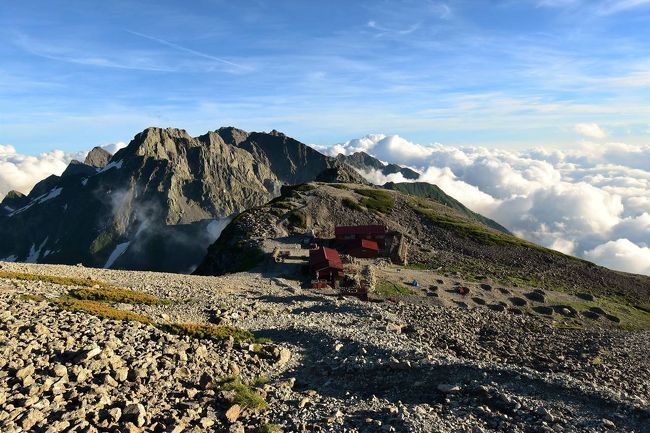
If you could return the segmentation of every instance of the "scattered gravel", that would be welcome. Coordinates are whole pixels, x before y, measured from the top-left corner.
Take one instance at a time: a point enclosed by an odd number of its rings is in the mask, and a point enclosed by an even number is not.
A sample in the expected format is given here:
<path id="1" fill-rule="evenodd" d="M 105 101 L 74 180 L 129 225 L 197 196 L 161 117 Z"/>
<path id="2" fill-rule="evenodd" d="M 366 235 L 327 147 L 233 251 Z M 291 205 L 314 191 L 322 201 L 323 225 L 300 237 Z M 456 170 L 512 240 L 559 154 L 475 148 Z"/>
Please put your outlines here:
<path id="1" fill-rule="evenodd" d="M 650 432 L 650 333 L 601 329 L 587 330 L 555 329 L 551 321 L 484 308 L 463 309 L 408 301 L 364 302 L 352 297 L 346 299 L 325 291 L 304 290 L 294 281 L 245 273 L 216 278 L 155 273 L 89 269 L 84 267 L 2 263 L 3 270 L 91 278 L 171 299 L 168 305 L 117 305 L 151 317 L 156 322 L 194 322 L 235 325 L 272 341 L 260 345 L 224 340 L 199 340 L 165 333 L 152 325 L 105 320 L 86 314 L 61 311 L 51 303 L 24 300 L 20 294 L 36 294 L 51 298 L 64 294 L 68 288 L 43 282 L 0 280 L 0 432 L 40 431 L 255 432 L 274 423 L 287 432 L 566 432 Z M 268 404 L 268 410 L 252 410 L 233 400 L 232 392 L 220 390 L 218 380 L 234 373 L 246 384 L 265 376 L 269 382 L 252 385 Z"/>

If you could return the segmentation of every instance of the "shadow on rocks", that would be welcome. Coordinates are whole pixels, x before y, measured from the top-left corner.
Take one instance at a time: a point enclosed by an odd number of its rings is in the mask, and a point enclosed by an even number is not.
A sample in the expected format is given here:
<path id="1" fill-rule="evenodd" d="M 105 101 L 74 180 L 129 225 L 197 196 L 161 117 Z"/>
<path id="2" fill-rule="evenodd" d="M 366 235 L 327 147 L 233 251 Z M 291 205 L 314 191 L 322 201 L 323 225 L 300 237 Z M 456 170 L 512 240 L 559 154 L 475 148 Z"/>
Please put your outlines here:
<path id="1" fill-rule="evenodd" d="M 473 411 L 484 403 L 500 411 L 515 414 L 514 410 L 507 409 L 515 402 L 504 405 L 504 395 L 527 397 L 549 407 L 564 408 L 570 405 L 577 415 L 597 420 L 618 412 L 626 412 L 628 417 L 626 424 L 630 427 L 644 425 L 643 415 L 636 412 L 633 406 L 620 403 L 604 398 L 589 389 L 551 383 L 522 374 L 493 367 L 481 368 L 461 362 L 451 362 L 447 364 L 435 364 L 413 353 L 393 351 L 375 345 L 363 346 L 352 340 L 335 340 L 324 332 L 293 329 L 267 329 L 258 331 L 258 335 L 271 338 L 274 342 L 291 344 L 299 347 L 301 362 L 295 368 L 285 372 L 285 378 L 292 377 L 296 379 L 295 389 L 299 391 L 314 390 L 323 395 L 346 401 L 352 396 L 363 399 L 378 397 L 394 403 L 434 405 L 460 399 Z M 459 389 L 452 392 L 438 390 L 440 384 L 458 385 Z M 499 390 L 496 395 L 486 394 L 484 384 L 489 384 Z M 536 416 L 532 407 L 522 409 L 526 416 Z"/>

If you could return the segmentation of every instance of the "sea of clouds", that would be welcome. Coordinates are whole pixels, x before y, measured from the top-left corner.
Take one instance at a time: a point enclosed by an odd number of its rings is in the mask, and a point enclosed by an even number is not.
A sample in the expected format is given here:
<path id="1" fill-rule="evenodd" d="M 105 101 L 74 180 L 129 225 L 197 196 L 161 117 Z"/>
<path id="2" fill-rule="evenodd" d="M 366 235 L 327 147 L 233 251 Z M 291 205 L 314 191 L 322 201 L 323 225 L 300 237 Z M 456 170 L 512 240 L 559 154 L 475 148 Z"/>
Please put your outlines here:
<path id="1" fill-rule="evenodd" d="M 454 147 L 441 144 L 420 145 L 395 135 L 374 134 L 331 146 L 315 146 L 328 154 L 366 152 L 381 160 L 406 165 L 421 173 L 420 180 L 435 184 L 473 210 L 496 220 L 518 236 L 568 254 L 575 255 L 614 269 L 650 275 L 650 146 L 636 146 L 618 143 L 584 141 L 580 151 L 565 151 L 541 149 L 522 151 L 508 151 L 478 147 Z M 401 174 L 385 176 L 378 171 L 361 173 L 373 183 L 408 182 Z M 604 139 L 604 132 L 595 124 L 576 125 L 576 131 L 591 139 Z"/>

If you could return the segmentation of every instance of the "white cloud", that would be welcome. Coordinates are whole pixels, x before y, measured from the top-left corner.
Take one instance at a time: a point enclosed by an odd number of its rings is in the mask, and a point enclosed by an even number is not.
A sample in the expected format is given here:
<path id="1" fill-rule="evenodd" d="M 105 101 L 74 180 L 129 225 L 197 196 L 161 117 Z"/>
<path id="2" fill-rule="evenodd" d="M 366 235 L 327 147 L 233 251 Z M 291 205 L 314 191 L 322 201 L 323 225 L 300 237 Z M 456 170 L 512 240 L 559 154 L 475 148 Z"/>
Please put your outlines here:
<path id="1" fill-rule="evenodd" d="M 604 243 L 585 253 L 586 258 L 602 265 L 615 269 L 636 273 L 650 275 L 650 248 L 646 247 L 641 247 L 626 239 L 620 239 Z"/>
<path id="2" fill-rule="evenodd" d="M 128 145 L 124 142 L 119 142 L 115 143 L 112 143 L 100 146 L 102 147 L 102 148 L 112 154 L 114 154 L 118 151 L 127 146 Z"/>
<path id="3" fill-rule="evenodd" d="M 594 123 L 577 123 L 574 128 L 577 133 L 583 136 L 591 138 L 601 139 L 606 137 L 606 133 L 598 124 Z"/>
<path id="4" fill-rule="evenodd" d="M 0 145 L 0 197 L 4 197 L 9 190 L 16 190 L 27 194 L 37 182 L 52 174 L 60 175 L 64 171 L 68 164 L 73 159 L 83 159 L 85 156 L 85 152 L 72 153 L 67 153 L 60 150 L 56 150 L 35 156 L 26 155 L 17 153 L 14 147 L 10 145 Z"/>
<path id="5" fill-rule="evenodd" d="M 477 147 L 453 147 L 437 143 L 424 145 L 409 142 L 401 137 L 374 134 L 328 147 L 331 152 L 350 153 L 363 150 L 383 160 L 412 166 L 421 173 L 420 180 L 436 184 L 446 192 L 472 209 L 498 221 L 519 236 L 557 250 L 595 260 L 599 264 L 630 271 L 649 273 L 637 258 L 650 245 L 650 146 L 635 146 L 622 143 L 598 143 L 584 142 L 582 150 L 570 151 L 539 149 L 517 152 Z M 601 249 L 595 250 L 611 241 L 616 241 L 619 248 L 623 240 L 632 243 L 637 249 L 630 264 L 623 266 L 622 261 L 606 261 Z M 389 181 L 409 181 L 398 175 L 384 176 L 379 172 L 364 173 L 370 181 L 379 184 Z"/>
<path id="6" fill-rule="evenodd" d="M 27 194 L 37 182 L 53 174 L 59 176 L 73 159 L 84 161 L 87 152 L 65 152 L 58 149 L 35 156 L 18 153 L 13 145 L 0 145 L 0 201 L 11 189 Z M 122 142 L 101 146 L 112 154 L 127 145 Z"/>

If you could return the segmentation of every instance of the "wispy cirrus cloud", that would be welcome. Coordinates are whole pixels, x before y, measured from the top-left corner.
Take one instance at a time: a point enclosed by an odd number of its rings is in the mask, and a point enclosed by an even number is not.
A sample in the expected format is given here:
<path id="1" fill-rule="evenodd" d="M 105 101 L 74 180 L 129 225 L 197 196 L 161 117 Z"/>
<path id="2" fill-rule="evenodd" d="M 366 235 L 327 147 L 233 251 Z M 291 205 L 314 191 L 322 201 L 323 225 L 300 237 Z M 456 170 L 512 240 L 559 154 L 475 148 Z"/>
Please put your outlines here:
<path id="1" fill-rule="evenodd" d="M 597 13 L 604 15 L 612 14 L 625 11 L 644 6 L 650 5 L 650 0 L 606 0 L 608 1 L 601 2 L 596 8 Z"/>
<path id="2" fill-rule="evenodd" d="M 150 72 L 171 72 L 176 73 L 191 70 L 212 70 L 216 66 L 220 66 L 224 72 L 239 72 L 253 70 L 251 66 L 241 64 L 182 46 L 163 39 L 126 29 L 126 33 L 151 41 L 175 51 L 184 53 L 190 57 L 171 56 L 163 51 L 149 48 L 120 48 L 80 44 L 76 41 L 62 40 L 55 43 L 35 38 L 21 32 L 14 32 L 13 41 L 14 45 L 33 55 L 48 59 L 71 63 L 79 65 Z M 191 58 L 197 58 L 202 61 L 195 61 Z"/>
<path id="3" fill-rule="evenodd" d="M 393 29 L 385 27 L 373 20 L 367 22 L 367 27 L 378 31 L 380 35 L 383 34 L 392 34 L 407 35 L 416 31 L 417 31 L 420 26 L 420 23 L 416 23 L 406 28 L 402 29 Z"/>
<path id="4" fill-rule="evenodd" d="M 222 124 L 224 118 L 249 129 L 280 128 L 307 141 L 337 141 L 377 129 L 425 140 L 432 136 L 450 143 L 527 147 L 550 142 L 556 146 L 575 146 L 575 125 L 589 119 L 612 135 L 625 131 L 626 142 L 641 143 L 646 135 L 650 93 L 650 53 L 646 41 L 650 32 L 639 25 L 644 17 L 643 2 L 544 0 L 484 2 L 413 0 L 320 3 L 302 7 L 287 1 L 274 4 L 206 2 L 203 6 L 182 7 L 169 3 L 153 10 L 128 6 L 123 2 L 107 2 L 99 9 L 79 0 L 72 0 L 63 7 L 42 7 L 45 27 L 31 24 L 35 12 L 24 5 L 0 20 L 0 38 L 7 36 L 7 44 L 0 44 L 0 55 L 3 59 L 0 87 L 14 94 L 23 89 L 20 99 L 0 93 L 0 105 L 6 108 L 0 119 L 5 141 L 23 146 L 50 145 L 85 146 L 85 128 L 75 128 L 68 119 L 106 116 L 117 119 L 123 112 L 138 113 L 138 123 L 127 120 L 122 127 L 97 121 L 95 130 L 121 141 L 153 120 L 177 126 Z M 40 130 L 65 122 L 68 131 L 55 143 L 42 139 Z M 636 13 L 597 15 L 595 6 L 624 9 Z M 57 88 L 38 89 L 34 84 L 21 86 L 15 78 L 3 79 L 3 72 L 26 83 L 53 83 Z M 120 16 L 121 32 L 111 18 Z M 61 19 L 45 21 L 52 13 Z"/>
<path id="5" fill-rule="evenodd" d="M 196 50 L 182 46 L 167 40 L 131 30 L 125 30 L 129 33 L 158 43 L 165 46 L 206 59 L 225 64 L 243 70 L 251 70 L 254 69 L 250 66 L 237 63 Z"/>
<path id="6" fill-rule="evenodd" d="M 87 50 L 62 43 L 47 42 L 31 37 L 27 34 L 15 32 L 13 39 L 13 44 L 33 55 L 53 60 L 88 66 L 123 69 L 160 72 L 175 72 L 175 68 L 166 64 L 160 59 L 154 59 L 151 53 L 137 52 L 124 52 L 112 54 L 109 52 L 100 54 L 98 50 Z"/>

